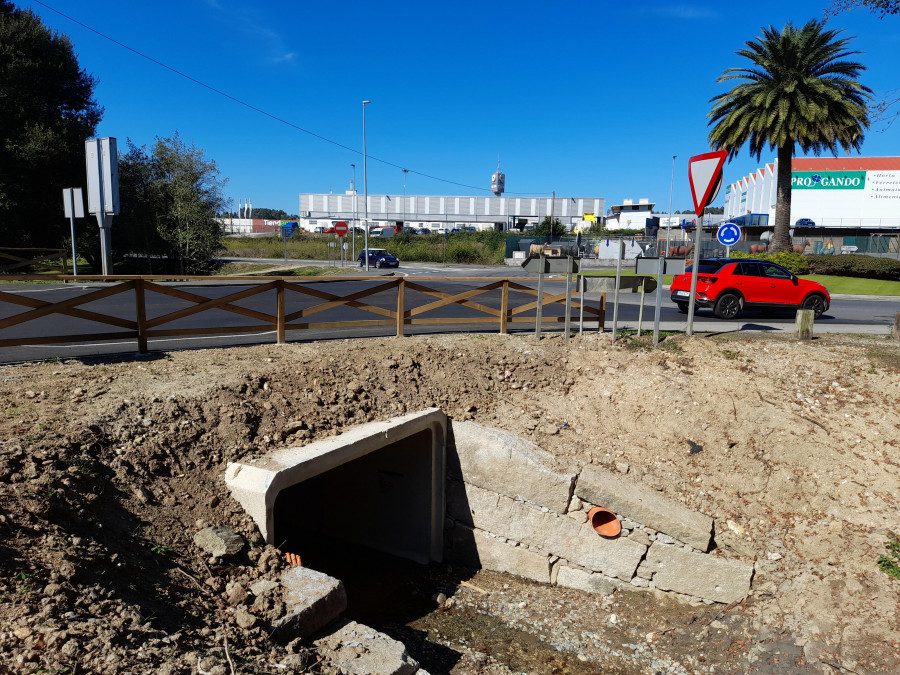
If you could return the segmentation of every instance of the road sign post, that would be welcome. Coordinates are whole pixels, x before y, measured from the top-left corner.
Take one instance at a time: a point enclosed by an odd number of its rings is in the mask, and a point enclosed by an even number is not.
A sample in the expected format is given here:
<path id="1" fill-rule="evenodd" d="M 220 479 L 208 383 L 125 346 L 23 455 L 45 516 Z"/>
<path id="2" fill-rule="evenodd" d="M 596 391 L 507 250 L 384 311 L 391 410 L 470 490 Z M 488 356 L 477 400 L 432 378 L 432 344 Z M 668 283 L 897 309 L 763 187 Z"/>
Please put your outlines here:
<path id="1" fill-rule="evenodd" d="M 695 207 L 695 212 L 698 216 L 695 231 L 692 271 L 686 333 L 689 336 L 693 334 L 693 321 L 697 280 L 698 275 L 704 210 L 709 203 L 715 200 L 722 183 L 722 168 L 729 152 L 725 150 L 719 150 L 691 157 L 689 161 L 689 180 Z"/>
<path id="2" fill-rule="evenodd" d="M 84 208 L 82 190 L 81 188 L 68 188 L 63 190 L 64 213 L 70 220 L 71 237 L 73 265 L 73 275 L 77 277 L 77 268 L 76 245 L 74 227 L 74 218 L 84 218 Z"/>
<path id="3" fill-rule="evenodd" d="M 726 247 L 726 257 L 730 257 L 730 248 L 741 239 L 741 229 L 737 224 L 728 222 L 718 228 L 717 233 L 717 240 Z"/>

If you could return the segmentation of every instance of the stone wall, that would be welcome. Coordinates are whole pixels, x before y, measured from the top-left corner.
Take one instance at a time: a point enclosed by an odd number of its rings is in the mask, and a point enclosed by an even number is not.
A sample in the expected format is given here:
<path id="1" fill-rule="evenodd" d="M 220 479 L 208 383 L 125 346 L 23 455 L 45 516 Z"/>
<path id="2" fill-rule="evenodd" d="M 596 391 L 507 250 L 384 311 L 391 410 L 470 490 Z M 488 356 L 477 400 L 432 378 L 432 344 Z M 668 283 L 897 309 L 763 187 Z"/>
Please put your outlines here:
<path id="1" fill-rule="evenodd" d="M 691 601 L 730 603 L 743 599 L 749 593 L 753 570 L 752 562 L 725 555 L 715 547 L 713 520 L 623 476 L 589 465 L 579 472 L 562 470 L 554 465 L 554 458 L 531 442 L 508 433 L 469 422 L 453 422 L 452 429 L 454 442 L 448 450 L 447 513 L 445 559 L 517 575 L 538 581 L 599 593 L 610 593 L 615 588 L 649 588 L 672 593 Z M 616 513 L 622 527 L 620 535 L 611 539 L 597 534 L 588 522 L 588 510 L 599 505 Z"/>

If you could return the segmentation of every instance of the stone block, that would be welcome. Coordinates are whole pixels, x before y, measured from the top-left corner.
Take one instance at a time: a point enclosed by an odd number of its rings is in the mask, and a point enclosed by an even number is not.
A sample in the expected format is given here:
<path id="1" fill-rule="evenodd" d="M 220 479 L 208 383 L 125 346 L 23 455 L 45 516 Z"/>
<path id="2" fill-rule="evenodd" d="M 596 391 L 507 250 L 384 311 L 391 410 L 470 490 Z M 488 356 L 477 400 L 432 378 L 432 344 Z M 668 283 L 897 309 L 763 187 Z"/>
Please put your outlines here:
<path id="1" fill-rule="evenodd" d="M 347 606 L 347 597 L 345 589 L 341 581 L 320 572 L 302 567 L 293 567 L 284 572 L 281 578 L 284 602 L 286 606 L 285 615 L 273 622 L 273 637 L 280 642 L 286 643 L 295 638 L 306 638 L 340 616 Z"/>
<path id="2" fill-rule="evenodd" d="M 566 513 L 576 475 L 555 472 L 550 468 L 554 462 L 554 457 L 531 442 L 508 432 L 490 428 L 471 422 L 453 422 L 452 427 L 459 466 L 451 469 L 452 463 L 448 464 L 448 473 L 454 478 L 487 490 L 515 498 L 520 498 L 559 513 Z"/>
<path id="3" fill-rule="evenodd" d="M 447 557 L 458 563 L 505 573 L 516 575 L 544 583 L 550 583 L 550 555 L 535 552 L 520 546 L 513 546 L 501 541 L 485 532 L 462 524 L 458 524 L 449 532 L 450 550 L 444 552 Z"/>
<path id="4" fill-rule="evenodd" d="M 646 560 L 642 566 L 653 572 L 653 582 L 658 589 L 676 592 L 722 603 L 729 603 L 741 600 L 748 595 L 754 568 L 747 563 L 689 551 L 668 545 L 654 543 L 647 552 Z"/>
<path id="5" fill-rule="evenodd" d="M 613 593 L 615 588 L 611 580 L 601 575 L 563 565 L 558 568 L 556 580 L 556 585 L 596 594 L 609 595 Z"/>
<path id="6" fill-rule="evenodd" d="M 351 621 L 332 634 L 314 642 L 318 653 L 340 668 L 340 672 L 349 675 L 413 675 L 419 671 L 418 663 L 410 656 L 402 643 L 363 624 Z"/>
<path id="7" fill-rule="evenodd" d="M 576 483 L 575 494 L 581 499 L 606 508 L 640 523 L 647 527 L 667 534 L 701 551 L 708 551 L 712 538 L 713 521 L 709 516 L 689 509 L 651 489 L 619 475 L 588 465 L 582 471 Z"/>
<path id="8" fill-rule="evenodd" d="M 226 557 L 235 555 L 241 551 L 243 547 L 243 539 L 230 528 L 224 526 L 214 527 L 205 528 L 196 533 L 193 540 L 196 545 L 210 555 L 218 557 Z"/>
<path id="9" fill-rule="evenodd" d="M 607 539 L 599 536 L 587 523 L 581 524 L 566 516 L 561 516 L 477 487 L 451 480 L 448 484 L 448 513 L 462 523 L 532 546 L 543 552 L 564 558 L 579 566 L 627 581 L 631 579 L 646 550 L 645 546 L 625 538 Z"/>

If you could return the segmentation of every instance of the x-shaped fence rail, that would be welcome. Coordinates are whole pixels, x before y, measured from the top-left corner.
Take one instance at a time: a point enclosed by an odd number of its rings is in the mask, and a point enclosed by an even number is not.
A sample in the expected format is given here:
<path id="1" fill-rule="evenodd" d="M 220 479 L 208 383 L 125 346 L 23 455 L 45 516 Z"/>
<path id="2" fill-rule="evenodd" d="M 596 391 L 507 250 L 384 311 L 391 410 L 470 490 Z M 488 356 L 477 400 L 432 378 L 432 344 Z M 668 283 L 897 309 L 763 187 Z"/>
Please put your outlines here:
<path id="1" fill-rule="evenodd" d="M 378 277 L 318 277 L 299 280 L 295 278 L 223 277 L 213 280 L 209 277 L 140 276 L 136 277 L 104 276 L 5 277 L 11 281 L 104 281 L 112 284 L 60 301 L 52 302 L 0 290 L 0 308 L 6 303 L 29 308 L 0 319 L 0 347 L 46 344 L 74 343 L 102 339 L 137 340 L 140 353 L 147 352 L 147 338 L 245 333 L 275 331 L 278 343 L 284 343 L 286 331 L 359 327 L 395 326 L 397 336 L 402 336 L 406 325 L 459 325 L 498 324 L 500 333 L 507 333 L 508 323 L 534 323 L 538 314 L 541 324 L 565 322 L 573 309 L 604 330 L 607 297 L 601 293 L 597 306 L 586 305 L 579 290 L 543 294 L 523 283 L 521 278 L 449 277 L 392 278 Z M 44 323 L 31 334 L 8 337 L 10 330 L 52 315 L 61 315 L 121 329 L 117 331 L 65 334 Z M 215 309 L 252 319 L 252 323 L 176 327 L 174 323 Z M 132 319 L 102 311 L 82 308 L 127 293 L 133 305 Z M 275 291 L 274 312 L 269 313 L 237 303 Z M 155 294 L 189 304 L 173 311 L 155 299 L 159 312 L 148 319 L 148 300 Z M 309 317 L 342 307 L 357 309 L 352 318 L 334 316 L 332 320 L 310 321 Z M 236 284 L 250 287 L 215 298 L 200 294 L 201 289 L 225 289 Z M 295 303 L 312 297 L 314 303 L 287 313 L 286 293 L 295 294 Z M 538 306 L 564 305 L 562 317 L 537 313 Z M 535 298 L 518 306 L 511 304 L 511 291 Z M 328 292 L 332 284 L 353 286 L 347 293 Z M 459 292 L 448 292 L 445 287 L 460 284 L 466 288 Z M 171 285 L 162 281 L 192 282 L 197 285 Z M 469 310 L 446 315 L 453 307 Z"/>

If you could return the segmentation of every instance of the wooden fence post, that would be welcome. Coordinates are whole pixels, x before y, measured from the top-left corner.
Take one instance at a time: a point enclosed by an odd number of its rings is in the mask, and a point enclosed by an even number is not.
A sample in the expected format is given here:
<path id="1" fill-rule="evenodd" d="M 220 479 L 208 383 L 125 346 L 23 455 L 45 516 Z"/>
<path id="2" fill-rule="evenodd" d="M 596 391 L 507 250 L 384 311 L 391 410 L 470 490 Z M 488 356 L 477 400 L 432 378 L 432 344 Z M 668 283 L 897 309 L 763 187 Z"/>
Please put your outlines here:
<path id="1" fill-rule="evenodd" d="M 805 310 L 801 309 L 796 312 L 795 326 L 796 336 L 798 340 L 809 340 L 813 338 L 814 310 Z"/>
<path id="2" fill-rule="evenodd" d="M 277 291 L 277 344 L 285 344 L 285 281 L 280 279 L 277 282 L 276 293 Z"/>
<path id="3" fill-rule="evenodd" d="M 136 302 L 136 311 L 138 338 L 138 349 L 139 353 L 144 354 L 148 352 L 147 339 L 147 328 L 145 298 L 145 281 L 141 278 L 134 280 L 134 286 Z"/>
<path id="4" fill-rule="evenodd" d="M 397 309 L 397 329 L 396 333 L 397 337 L 401 337 L 404 335 L 405 305 L 405 281 L 402 276 L 399 280 L 398 288 Z"/>
<path id="5" fill-rule="evenodd" d="M 507 334 L 508 326 L 508 312 L 509 290 L 509 281 L 504 279 L 502 287 L 500 315 L 500 334 Z"/>

